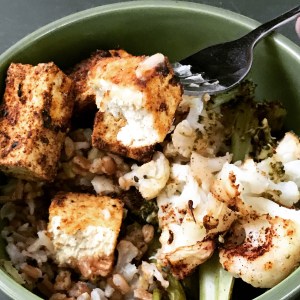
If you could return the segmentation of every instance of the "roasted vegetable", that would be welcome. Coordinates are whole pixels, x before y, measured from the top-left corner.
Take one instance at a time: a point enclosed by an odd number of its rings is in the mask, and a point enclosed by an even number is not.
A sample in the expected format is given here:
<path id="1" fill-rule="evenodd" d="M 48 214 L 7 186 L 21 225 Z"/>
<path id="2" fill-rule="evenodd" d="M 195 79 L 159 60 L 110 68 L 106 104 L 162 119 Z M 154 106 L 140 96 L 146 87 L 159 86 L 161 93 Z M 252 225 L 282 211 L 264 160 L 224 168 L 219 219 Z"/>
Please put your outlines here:
<path id="1" fill-rule="evenodd" d="M 217 300 L 226 300 L 230 299 L 233 287 L 234 279 L 232 275 L 224 270 L 222 266 L 219 262 L 219 258 L 216 253 L 212 258 L 199 267 L 199 278 L 200 300 L 208 300 L 212 299 Z"/>
<path id="2" fill-rule="evenodd" d="M 256 160 L 260 160 L 272 155 L 272 149 L 276 144 L 276 140 L 272 136 L 277 136 L 283 126 L 283 122 L 287 112 L 279 102 L 258 102 L 254 95 L 255 87 L 251 81 L 246 81 L 237 88 L 232 90 L 226 94 L 222 94 L 212 99 L 211 107 L 220 106 L 221 112 L 223 116 L 221 123 L 225 129 L 224 132 L 225 145 L 229 145 L 229 148 L 224 148 L 233 154 L 233 161 L 243 160 L 248 157 L 252 157 Z"/>
<path id="3" fill-rule="evenodd" d="M 157 204 L 155 200 L 151 200 L 145 201 L 142 197 L 138 190 L 134 188 L 130 188 L 128 191 L 124 191 L 120 197 L 125 204 L 125 205 L 129 210 L 132 215 L 138 218 L 138 220 L 144 223 L 146 222 L 155 225 L 158 223 L 157 216 L 158 209 Z"/>
<path id="4" fill-rule="evenodd" d="M 186 298 L 183 287 L 182 287 L 181 283 L 170 274 L 169 273 L 167 280 L 168 278 L 169 283 L 169 287 L 167 289 L 169 300 L 186 300 Z"/>

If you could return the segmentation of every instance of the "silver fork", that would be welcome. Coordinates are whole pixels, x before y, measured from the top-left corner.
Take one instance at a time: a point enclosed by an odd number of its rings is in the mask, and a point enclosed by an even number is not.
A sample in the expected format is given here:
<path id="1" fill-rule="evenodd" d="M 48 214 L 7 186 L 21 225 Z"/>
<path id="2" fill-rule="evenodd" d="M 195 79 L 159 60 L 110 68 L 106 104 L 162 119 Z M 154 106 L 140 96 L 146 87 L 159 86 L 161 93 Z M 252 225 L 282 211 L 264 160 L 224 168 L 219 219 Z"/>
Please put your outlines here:
<path id="1" fill-rule="evenodd" d="M 213 94 L 226 91 L 237 85 L 248 73 L 252 65 L 253 59 L 253 51 L 256 44 L 263 38 L 279 27 L 300 16 L 300 5 L 273 19 L 263 24 L 247 34 L 240 38 L 232 41 L 219 44 L 206 48 L 184 59 L 179 63 L 173 64 L 175 73 L 179 78 L 184 88 L 186 94 L 195 95 L 207 92 Z"/>

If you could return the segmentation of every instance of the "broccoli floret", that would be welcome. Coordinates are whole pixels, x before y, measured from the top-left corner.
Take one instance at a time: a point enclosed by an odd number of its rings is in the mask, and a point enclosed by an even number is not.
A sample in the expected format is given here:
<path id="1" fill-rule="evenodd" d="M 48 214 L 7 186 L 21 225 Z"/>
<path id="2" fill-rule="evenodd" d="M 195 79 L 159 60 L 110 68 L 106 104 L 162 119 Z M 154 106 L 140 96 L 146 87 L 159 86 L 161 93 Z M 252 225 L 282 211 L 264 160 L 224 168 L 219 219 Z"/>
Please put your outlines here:
<path id="1" fill-rule="evenodd" d="M 170 274 L 168 274 L 168 277 L 169 285 L 167 289 L 168 296 L 170 300 L 186 300 L 186 298 L 184 290 L 179 280 L 178 280 Z"/>
<path id="2" fill-rule="evenodd" d="M 241 101 L 235 104 L 233 108 L 227 108 L 232 110 L 232 114 L 235 113 L 235 114 L 229 122 L 233 122 L 230 127 L 232 131 L 230 136 L 231 142 L 231 151 L 230 151 L 233 155 L 233 161 L 242 160 L 251 152 L 252 148 L 252 138 L 259 124 L 257 117 L 255 116 L 256 112 L 256 108 L 253 101 Z M 226 117 L 229 115 L 224 113 Z"/>
<path id="3" fill-rule="evenodd" d="M 157 217 L 158 207 L 155 199 L 151 201 L 144 201 L 140 208 L 139 213 L 140 217 L 148 223 L 152 224 L 154 225 L 158 223 Z"/>
<path id="4" fill-rule="evenodd" d="M 161 291 L 157 288 L 156 287 L 153 291 L 152 296 L 152 300 L 161 300 L 162 298 L 162 291 Z"/>
<path id="5" fill-rule="evenodd" d="M 232 101 L 233 100 L 238 101 L 242 100 L 246 97 L 248 99 L 254 99 L 255 92 L 256 86 L 253 82 L 249 80 L 245 80 L 235 87 L 235 88 L 231 89 L 227 92 L 211 96 L 211 106 L 213 107 L 217 107 L 225 104 Z"/>
<path id="6" fill-rule="evenodd" d="M 219 94 L 207 99 L 204 97 L 185 97 L 180 105 L 180 109 L 188 112 L 184 119 L 177 124 L 171 136 L 172 141 L 166 145 L 164 152 L 167 157 L 176 157 L 181 156 L 185 158 L 190 158 L 192 151 L 207 157 L 212 157 L 218 155 L 223 155 L 227 152 L 232 152 L 234 161 L 241 160 L 247 157 L 251 157 L 260 160 L 272 155 L 275 144 L 275 140 L 272 136 L 277 136 L 282 128 L 286 111 L 279 102 L 260 102 L 255 99 L 255 85 L 252 81 L 246 80 L 235 88 L 226 93 Z"/>
<path id="7" fill-rule="evenodd" d="M 259 103 L 257 104 L 257 108 L 258 118 L 261 120 L 265 118 L 267 119 L 273 135 L 278 135 L 282 130 L 284 121 L 287 114 L 286 110 L 281 103 L 273 101 L 271 102 L 267 102 Z"/>
<path id="8" fill-rule="evenodd" d="M 186 300 L 187 298 L 185 294 L 185 291 L 183 287 L 181 282 L 173 277 L 171 274 L 168 274 L 167 281 L 168 279 L 169 285 L 166 290 L 155 288 L 152 295 L 152 300 Z M 192 295 L 197 298 L 198 295 Z"/>
<path id="9" fill-rule="evenodd" d="M 153 225 L 157 225 L 158 223 L 157 214 L 158 210 L 158 206 L 157 205 L 156 200 L 144 200 L 140 193 L 135 188 L 131 188 L 127 191 L 123 191 L 121 198 L 125 205 L 128 209 L 130 213 L 131 213 L 136 217 L 143 223 L 148 223 Z"/>
<path id="10" fill-rule="evenodd" d="M 221 112 L 223 116 L 222 123 L 226 130 L 224 131 L 225 137 L 225 144 L 230 145 L 227 150 L 233 153 L 233 161 L 242 160 L 248 157 L 251 157 L 258 161 L 273 155 L 274 148 L 276 145 L 276 140 L 272 137 L 278 134 L 282 128 L 286 111 L 280 103 L 276 102 L 259 102 L 254 98 L 255 86 L 251 81 L 244 81 L 241 85 L 227 93 L 219 95 L 212 99 L 212 106 L 216 106 L 221 105 Z"/>

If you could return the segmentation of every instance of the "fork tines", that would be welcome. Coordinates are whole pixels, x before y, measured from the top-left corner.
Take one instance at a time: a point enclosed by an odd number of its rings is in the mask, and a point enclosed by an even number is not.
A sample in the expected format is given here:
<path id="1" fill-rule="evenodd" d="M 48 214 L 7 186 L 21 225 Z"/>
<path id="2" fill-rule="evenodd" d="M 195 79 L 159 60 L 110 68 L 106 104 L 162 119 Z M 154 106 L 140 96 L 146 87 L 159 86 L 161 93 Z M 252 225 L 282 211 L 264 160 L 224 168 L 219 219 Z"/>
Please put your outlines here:
<path id="1" fill-rule="evenodd" d="M 191 70 L 191 65 L 181 65 L 181 64 L 177 62 L 173 64 L 174 73 L 179 79 L 184 89 L 184 93 L 188 95 L 192 95 L 194 96 L 207 92 L 214 92 L 219 90 L 223 88 L 222 87 L 219 83 L 217 79 L 204 79 L 203 76 L 205 76 L 204 72 L 200 73 L 192 73 Z"/>

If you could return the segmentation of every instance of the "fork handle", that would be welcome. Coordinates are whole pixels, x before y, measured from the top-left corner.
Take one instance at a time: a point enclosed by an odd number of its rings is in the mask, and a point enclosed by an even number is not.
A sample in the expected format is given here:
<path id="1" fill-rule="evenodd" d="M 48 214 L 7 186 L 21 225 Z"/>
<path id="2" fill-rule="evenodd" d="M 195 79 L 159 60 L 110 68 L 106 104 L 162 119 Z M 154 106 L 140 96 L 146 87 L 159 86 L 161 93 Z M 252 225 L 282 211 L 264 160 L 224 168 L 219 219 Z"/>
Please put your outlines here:
<path id="1" fill-rule="evenodd" d="M 283 25 L 300 16 L 300 5 L 292 9 L 273 19 L 261 25 L 252 31 L 247 34 L 243 37 L 242 38 L 252 43 L 254 47 L 258 41 L 259 41 L 274 30 L 282 25 Z"/>

